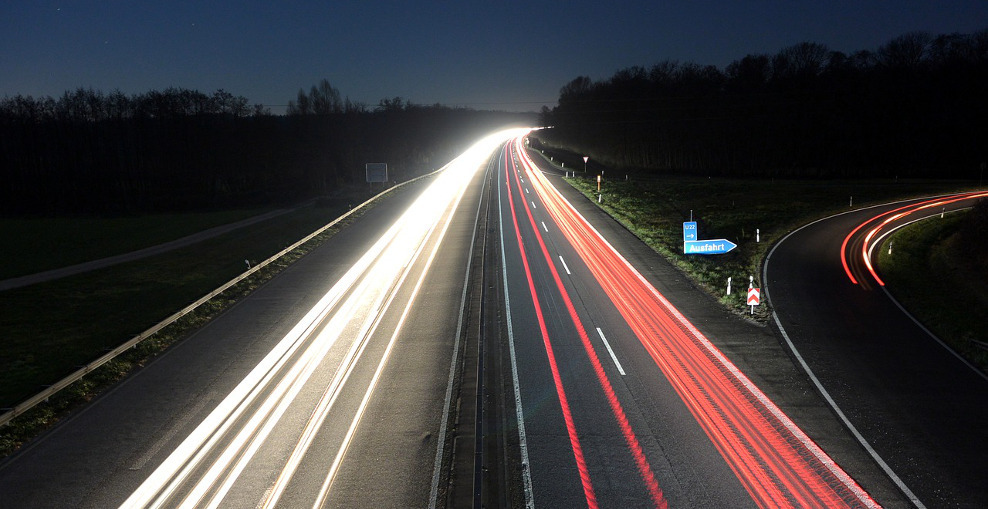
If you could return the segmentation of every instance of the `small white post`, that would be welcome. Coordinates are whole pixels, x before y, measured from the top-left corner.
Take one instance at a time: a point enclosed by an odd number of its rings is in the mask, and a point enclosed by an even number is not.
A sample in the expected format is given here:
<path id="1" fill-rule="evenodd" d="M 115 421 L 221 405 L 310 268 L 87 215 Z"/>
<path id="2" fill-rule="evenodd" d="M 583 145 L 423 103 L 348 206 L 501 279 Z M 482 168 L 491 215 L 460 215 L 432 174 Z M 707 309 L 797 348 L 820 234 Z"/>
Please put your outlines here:
<path id="1" fill-rule="evenodd" d="M 760 241 L 760 229 L 757 229 L 756 227 L 756 243 L 759 243 Z"/>
<path id="2" fill-rule="evenodd" d="M 851 196 L 849 202 L 849 207 L 853 207 L 853 196 Z"/>
<path id="3" fill-rule="evenodd" d="M 602 194 L 598 194 L 598 203 L 601 203 L 602 201 Z"/>
<path id="4" fill-rule="evenodd" d="M 942 210 L 940 218 L 942 219 L 944 216 L 945 208 L 945 206 Z"/>
<path id="5" fill-rule="evenodd" d="M 726 293 L 729 297 L 731 294 L 731 289 L 732 277 L 728 277 L 727 282 L 727 291 Z"/>
<path id="6" fill-rule="evenodd" d="M 248 271 L 251 267 L 249 260 L 246 259 L 244 260 L 247 266 Z"/>
<path id="7" fill-rule="evenodd" d="M 889 244 L 888 255 L 891 255 L 892 253 L 892 241 L 890 241 Z"/>

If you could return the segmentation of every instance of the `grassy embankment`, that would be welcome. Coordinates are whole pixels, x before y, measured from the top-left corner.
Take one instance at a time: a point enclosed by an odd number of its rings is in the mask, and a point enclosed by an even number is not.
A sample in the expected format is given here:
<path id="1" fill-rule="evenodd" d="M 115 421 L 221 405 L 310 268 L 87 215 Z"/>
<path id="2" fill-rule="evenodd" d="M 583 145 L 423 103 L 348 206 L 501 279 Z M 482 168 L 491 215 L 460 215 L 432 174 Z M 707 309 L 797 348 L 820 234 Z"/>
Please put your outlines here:
<path id="1" fill-rule="evenodd" d="M 200 213 L 166 214 L 125 217 L 61 217 L 20 219 L 0 218 L 0 233 L 7 241 L 0 255 L 0 280 L 31 274 L 125 253 L 160 244 L 215 227 L 235 222 L 265 213 L 261 208 Z"/>
<path id="2" fill-rule="evenodd" d="M 850 209 L 852 198 L 854 208 L 901 198 L 949 192 L 962 187 L 955 181 L 878 181 L 745 180 L 684 177 L 666 177 L 644 181 L 625 181 L 622 174 L 617 180 L 604 180 L 602 207 L 632 232 L 688 275 L 695 283 L 728 307 L 740 313 L 750 311 L 744 302 L 750 275 L 754 277 L 755 287 L 761 287 L 761 263 L 773 243 L 797 227 L 818 218 Z M 728 254 L 703 256 L 682 254 L 682 223 L 689 220 L 691 211 L 702 239 L 728 239 L 739 246 Z M 596 181 L 577 172 L 577 178 L 566 179 L 590 199 L 596 201 Z M 765 306 L 755 307 L 755 320 L 766 321 L 769 313 Z M 727 278 L 732 277 L 732 295 L 726 296 Z"/>
<path id="3" fill-rule="evenodd" d="M 68 374 L 244 272 L 246 259 L 256 264 L 347 212 L 348 200 L 336 200 L 306 207 L 172 252 L 58 280 L 0 292 L 0 407 L 11 407 Z M 51 425 L 57 418 L 132 371 L 215 316 L 344 227 L 355 214 L 200 307 L 148 339 L 0 429 L 0 456 L 8 454 L 23 441 Z M 85 256 L 90 258 L 117 254 L 122 250 L 138 249 L 250 215 L 257 211 L 230 212 L 75 222 L 64 220 L 46 220 L 57 226 L 32 241 L 41 245 L 50 244 L 54 248 L 20 255 L 39 258 L 23 265 L 39 271 L 85 260 L 55 252 L 57 246 L 84 244 L 86 238 L 103 237 L 108 230 L 130 238 L 111 240 L 100 248 L 93 247 Z M 17 221 L 0 222 L 0 235 L 16 235 L 26 227 Z M 4 271 L 10 277 L 24 273 L 22 269 Z M 5 253 L 5 258 L 18 257 L 17 253 Z"/>
<path id="4" fill-rule="evenodd" d="M 942 219 L 935 217 L 918 222 L 901 229 L 885 240 L 880 248 L 878 266 L 887 288 L 903 306 L 932 332 L 983 371 L 988 372 L 988 260 L 982 246 L 975 246 L 964 234 L 964 229 L 972 229 L 973 212 L 963 212 L 948 215 Z M 893 248 L 889 255 L 889 242 Z"/>

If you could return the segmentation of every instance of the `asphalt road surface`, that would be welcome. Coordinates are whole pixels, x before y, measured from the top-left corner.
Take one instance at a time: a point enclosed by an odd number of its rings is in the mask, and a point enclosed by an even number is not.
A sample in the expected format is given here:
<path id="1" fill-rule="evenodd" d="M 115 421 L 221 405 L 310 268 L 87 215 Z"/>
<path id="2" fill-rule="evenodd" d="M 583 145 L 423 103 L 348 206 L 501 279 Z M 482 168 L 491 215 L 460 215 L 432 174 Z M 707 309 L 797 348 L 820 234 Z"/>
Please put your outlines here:
<path id="1" fill-rule="evenodd" d="M 984 507 L 988 500 L 985 461 L 988 456 L 988 380 L 914 322 L 890 297 L 866 263 L 866 254 L 882 235 L 905 222 L 970 206 L 973 199 L 941 198 L 898 203 L 853 211 L 808 225 L 780 242 L 771 254 L 765 272 L 771 302 L 781 324 L 795 348 L 852 425 L 912 495 L 918 505 L 930 507 Z M 923 205 L 927 206 L 901 218 L 895 216 Z M 878 227 L 882 229 L 868 239 L 871 230 Z"/>
<path id="2" fill-rule="evenodd" d="M 438 447 L 450 441 L 445 428 L 455 363 L 468 270 L 486 162 L 495 145 L 488 144 L 460 158 L 437 176 L 406 186 L 376 206 L 350 226 L 244 300 L 0 465 L 0 507 L 344 507 L 424 507 L 445 499 L 446 489 L 440 486 L 451 455 Z"/>
<path id="3" fill-rule="evenodd" d="M 571 507 L 639 507 L 876 506 L 907 506 L 902 495 L 835 418 L 768 329 L 726 314 L 716 302 L 702 294 L 652 251 L 549 172 L 543 172 L 519 144 L 506 146 L 498 170 L 498 255 L 503 256 L 505 315 L 510 326 L 499 332 L 509 349 L 499 357 L 509 359 L 516 411 L 514 426 L 519 428 L 524 499 L 528 506 Z"/>
<path id="4" fill-rule="evenodd" d="M 529 156 L 521 139 L 486 139 L 439 175 L 405 187 L 247 298 L 0 465 L 0 507 L 632 507 L 909 506 L 908 499 L 845 427 L 771 329 L 729 314 L 650 249 Z M 882 399 L 879 391 L 860 400 Z"/>

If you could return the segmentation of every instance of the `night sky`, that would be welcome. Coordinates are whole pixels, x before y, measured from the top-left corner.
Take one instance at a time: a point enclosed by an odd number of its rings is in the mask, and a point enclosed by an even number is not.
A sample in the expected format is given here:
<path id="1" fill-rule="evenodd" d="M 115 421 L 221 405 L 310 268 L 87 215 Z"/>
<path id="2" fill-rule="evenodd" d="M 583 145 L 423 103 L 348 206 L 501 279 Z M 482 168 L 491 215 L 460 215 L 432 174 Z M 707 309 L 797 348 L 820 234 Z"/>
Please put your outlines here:
<path id="1" fill-rule="evenodd" d="M 620 69 L 634 65 L 649 66 L 666 59 L 721 66 L 750 53 L 771 53 L 801 41 L 817 42 L 839 51 L 873 50 L 894 37 L 910 31 L 971 33 L 988 27 L 988 2 L 981 0 L 935 1 L 641 1 L 501 2 L 462 0 L 457 2 L 339 1 L 144 2 L 117 0 L 63 2 L 0 0 L 0 97 L 19 94 L 59 96 L 65 91 L 85 86 L 108 92 L 118 89 L 129 94 L 180 86 L 209 93 L 221 88 L 280 113 L 297 92 L 326 78 L 348 98 L 374 106 L 381 98 L 399 96 L 416 103 L 529 112 L 555 103 L 560 87 L 580 74 L 604 80 Z"/>

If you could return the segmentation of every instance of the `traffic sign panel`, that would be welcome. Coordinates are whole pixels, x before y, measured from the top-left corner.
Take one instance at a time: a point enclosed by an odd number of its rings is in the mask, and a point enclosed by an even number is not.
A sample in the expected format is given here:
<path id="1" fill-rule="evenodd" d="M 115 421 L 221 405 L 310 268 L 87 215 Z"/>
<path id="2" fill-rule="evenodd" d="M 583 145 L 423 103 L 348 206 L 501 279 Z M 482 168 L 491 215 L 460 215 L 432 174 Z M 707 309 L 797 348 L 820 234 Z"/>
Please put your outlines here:
<path id="1" fill-rule="evenodd" d="M 747 296 L 747 305 L 754 306 L 759 305 L 760 301 L 760 288 L 749 288 Z"/>
<path id="2" fill-rule="evenodd" d="M 697 241 L 697 222 L 683 222 L 683 229 L 684 241 Z"/>
<path id="3" fill-rule="evenodd" d="M 737 245 L 725 239 L 714 239 L 708 240 L 684 241 L 684 254 L 722 254 L 730 251 L 737 247 Z"/>

